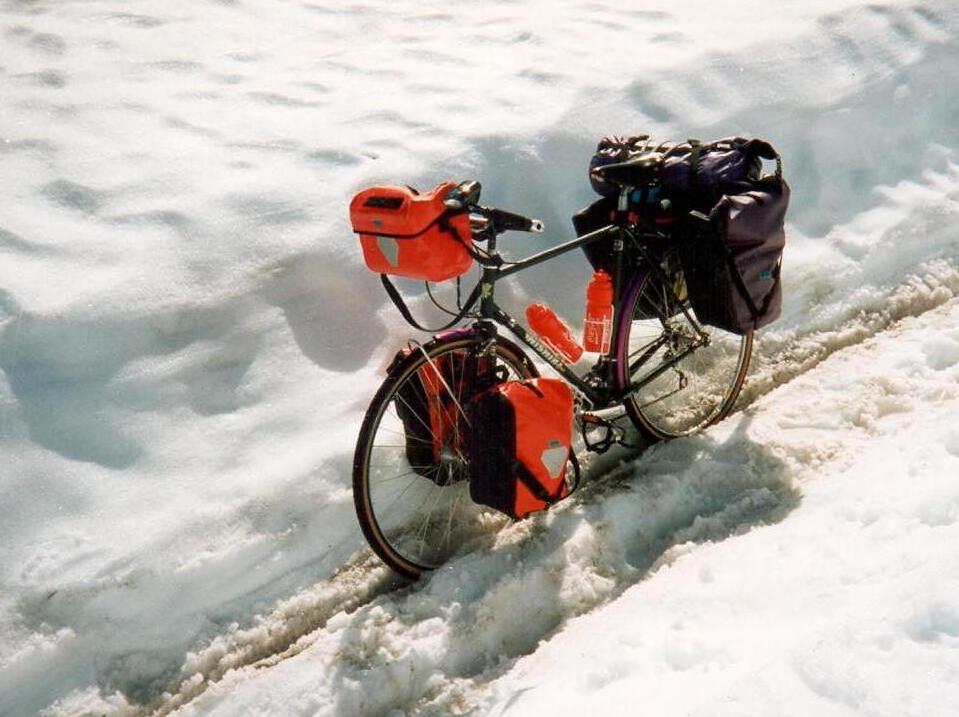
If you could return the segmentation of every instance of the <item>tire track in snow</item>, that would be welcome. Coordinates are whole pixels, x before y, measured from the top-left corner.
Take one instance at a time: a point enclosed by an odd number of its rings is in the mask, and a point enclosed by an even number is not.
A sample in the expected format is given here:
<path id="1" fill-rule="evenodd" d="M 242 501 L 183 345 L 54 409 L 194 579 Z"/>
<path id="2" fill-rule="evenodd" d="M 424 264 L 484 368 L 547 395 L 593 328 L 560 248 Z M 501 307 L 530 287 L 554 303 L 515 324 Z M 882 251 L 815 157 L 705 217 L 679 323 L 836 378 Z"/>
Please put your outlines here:
<path id="1" fill-rule="evenodd" d="M 403 586 L 404 582 L 368 551 L 364 551 L 348 563 L 331 578 L 282 602 L 268 615 L 260 617 L 254 626 L 236 630 L 217 638 L 209 645 L 195 653 L 190 653 L 181 669 L 182 681 L 152 705 L 133 709 L 127 714 L 164 717 L 202 694 L 210 684 L 222 679 L 228 672 L 242 668 L 259 669 L 274 665 L 303 651 L 311 644 L 310 636 L 323 629 L 332 615 L 349 614 L 380 596 Z"/>
<path id="2" fill-rule="evenodd" d="M 754 347 L 754 362 L 740 400 L 741 407 L 809 370 L 840 349 L 859 344 L 905 318 L 931 311 L 959 295 L 959 166 L 952 162 L 952 151 L 946 151 L 942 170 L 925 172 L 922 183 L 907 181 L 878 191 L 886 201 L 829 233 L 823 242 L 825 254 L 791 270 L 787 250 L 784 282 L 787 290 L 800 294 L 786 321 L 797 328 L 760 332 Z M 914 266 L 914 271 L 902 277 L 901 266 Z"/>
<path id="3" fill-rule="evenodd" d="M 319 683 L 293 686 L 295 705 L 274 703 L 265 711 L 280 713 L 310 712 L 306 705 L 329 704 L 324 714 L 386 715 L 397 708 L 407 713 L 421 708 L 432 714 L 457 714 L 469 707 L 477 683 L 485 683 L 508 670 L 516 659 L 531 652 L 568 620 L 613 599 L 675 555 L 675 547 L 693 541 L 714 540 L 784 516 L 798 499 L 788 480 L 786 467 L 758 446 L 739 443 L 721 447 L 704 437 L 689 441 L 687 446 L 711 451 L 713 461 L 688 476 L 688 458 L 660 461 L 657 476 L 636 486 L 625 481 L 636 468 L 630 465 L 617 472 L 619 492 L 609 490 L 602 501 L 573 499 L 554 512 L 513 524 L 490 539 L 489 548 L 463 556 L 423 581 L 417 590 L 382 595 L 350 614 L 339 614 L 308 639 L 313 649 L 298 656 L 312 662 L 306 672 Z M 175 715 L 216 714 L 219 701 L 253 685 L 256 666 L 232 670 Z M 274 665 L 286 678 L 297 669 L 296 657 Z M 258 709 L 271 696 L 258 692 Z M 653 507 L 639 516 L 637 503 Z"/>
<path id="4" fill-rule="evenodd" d="M 754 349 L 754 361 L 736 409 L 742 410 L 762 396 L 813 369 L 836 352 L 859 344 L 889 329 L 905 318 L 916 317 L 940 307 L 959 295 L 959 273 L 954 262 L 941 261 L 930 265 L 927 271 L 909 277 L 906 282 L 880 298 L 878 305 L 867 307 L 851 307 L 837 329 L 797 333 L 789 337 L 759 338 Z"/>

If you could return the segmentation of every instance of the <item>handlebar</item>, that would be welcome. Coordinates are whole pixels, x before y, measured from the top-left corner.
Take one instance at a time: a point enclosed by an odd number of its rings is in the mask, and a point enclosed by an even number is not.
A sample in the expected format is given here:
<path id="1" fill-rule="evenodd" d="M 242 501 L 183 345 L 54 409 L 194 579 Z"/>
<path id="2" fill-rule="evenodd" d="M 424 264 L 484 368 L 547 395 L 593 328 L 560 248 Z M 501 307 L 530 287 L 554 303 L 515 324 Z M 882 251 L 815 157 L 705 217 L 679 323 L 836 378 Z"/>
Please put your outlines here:
<path id="1" fill-rule="evenodd" d="M 519 214 L 495 208 L 487 208 L 492 223 L 498 233 L 510 230 L 524 231 L 537 233 L 541 233 L 544 229 L 544 225 L 542 221 L 538 219 L 529 218 Z"/>
<path id="2" fill-rule="evenodd" d="M 443 202 L 451 210 L 466 210 L 476 217 L 476 221 L 472 222 L 474 229 L 474 237 L 482 240 L 484 234 L 499 234 L 510 230 L 540 233 L 544 231 L 544 224 L 541 220 L 527 217 L 516 213 L 492 207 L 478 206 L 481 186 L 477 180 L 467 180 L 452 189 Z"/>

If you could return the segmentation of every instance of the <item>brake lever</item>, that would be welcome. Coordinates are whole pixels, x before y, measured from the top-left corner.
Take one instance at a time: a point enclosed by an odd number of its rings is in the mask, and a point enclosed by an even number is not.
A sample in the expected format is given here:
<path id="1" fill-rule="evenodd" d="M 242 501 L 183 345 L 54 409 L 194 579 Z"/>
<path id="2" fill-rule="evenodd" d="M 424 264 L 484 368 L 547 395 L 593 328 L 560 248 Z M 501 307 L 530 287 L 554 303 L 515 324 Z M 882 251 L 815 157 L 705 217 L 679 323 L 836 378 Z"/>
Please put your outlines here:
<path id="1" fill-rule="evenodd" d="M 476 180 L 467 180 L 454 187 L 448 194 L 443 203 L 447 207 L 453 210 L 460 210 L 477 204 L 480 196 L 481 188 L 480 182 Z"/>

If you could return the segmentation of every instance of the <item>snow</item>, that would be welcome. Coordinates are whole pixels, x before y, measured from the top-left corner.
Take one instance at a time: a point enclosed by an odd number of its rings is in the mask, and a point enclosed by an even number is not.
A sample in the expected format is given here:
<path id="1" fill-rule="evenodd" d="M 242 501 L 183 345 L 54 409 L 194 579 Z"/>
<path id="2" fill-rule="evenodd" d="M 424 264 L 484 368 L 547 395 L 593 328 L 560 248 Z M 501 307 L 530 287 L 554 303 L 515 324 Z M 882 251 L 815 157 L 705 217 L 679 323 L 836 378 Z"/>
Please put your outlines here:
<path id="1" fill-rule="evenodd" d="M 952 715 L 959 712 L 959 483 L 959 302 L 959 139 L 957 99 L 947 83 L 959 70 L 959 11 L 951 0 L 671 3 L 519 0 L 460 6 L 427 2 L 299 3 L 96 0 L 56 4 L 42 0 L 0 4 L 0 440 L 0 716 L 181 715 L 625 714 Z M 783 318 L 760 334 L 740 412 L 702 435 L 593 463 L 611 474 L 549 513 L 510 526 L 414 586 L 404 586 L 367 552 L 353 514 L 349 466 L 358 425 L 389 357 L 410 333 L 363 264 L 344 209 L 353 191 L 372 183 L 478 178 L 487 202 L 545 219 L 545 235 L 509 237 L 506 250 L 523 256 L 570 236 L 569 215 L 592 199 L 583 169 L 599 135 L 641 131 L 666 139 L 755 133 L 781 149 L 792 190 Z M 588 265 L 570 255 L 510 282 L 508 309 L 544 299 L 578 329 Z M 426 313 L 415 285 L 405 285 L 417 310 Z"/>
<path id="2" fill-rule="evenodd" d="M 938 362 L 930 335 L 956 346 L 959 305 L 954 301 L 849 350 L 760 399 L 746 411 L 705 437 L 664 446 L 642 462 L 644 481 L 659 478 L 659 465 L 698 453 L 715 462 L 717 453 L 756 454 L 737 469 L 747 471 L 761 458 L 765 472 L 781 472 L 783 492 L 765 526 L 718 541 L 729 526 L 726 516 L 697 518 L 658 559 L 647 579 L 634 585 L 606 609 L 569 622 L 563 631 L 491 686 L 500 706 L 490 714 L 581 714 L 584 709 L 615 713 L 642 684 L 644 705 L 657 714 L 956 714 L 959 696 L 954 688 L 959 668 L 955 594 L 959 577 L 954 551 L 959 503 L 958 457 L 949 444 L 959 400 L 959 361 Z M 689 545 L 706 537 L 709 545 Z"/>

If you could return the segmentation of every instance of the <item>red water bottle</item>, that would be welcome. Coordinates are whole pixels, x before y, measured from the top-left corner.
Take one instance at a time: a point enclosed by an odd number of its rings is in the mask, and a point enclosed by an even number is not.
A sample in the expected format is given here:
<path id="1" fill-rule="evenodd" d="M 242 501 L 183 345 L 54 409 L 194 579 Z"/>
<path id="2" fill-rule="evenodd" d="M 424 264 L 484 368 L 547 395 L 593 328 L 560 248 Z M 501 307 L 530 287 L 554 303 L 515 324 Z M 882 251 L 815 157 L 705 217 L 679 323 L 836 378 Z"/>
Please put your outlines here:
<path id="1" fill-rule="evenodd" d="M 543 304 L 533 303 L 526 308 L 526 318 L 529 325 L 545 344 L 562 356 L 568 363 L 575 363 L 583 353 L 583 349 L 573 337 L 569 329 L 556 315 L 550 308 Z"/>
<path id="2" fill-rule="evenodd" d="M 597 270 L 590 281 L 587 290 L 586 314 L 584 325 L 583 346 L 585 350 L 594 352 L 607 353 L 610 347 L 612 331 L 613 307 L 613 289 L 611 277 L 604 270 Z"/>

